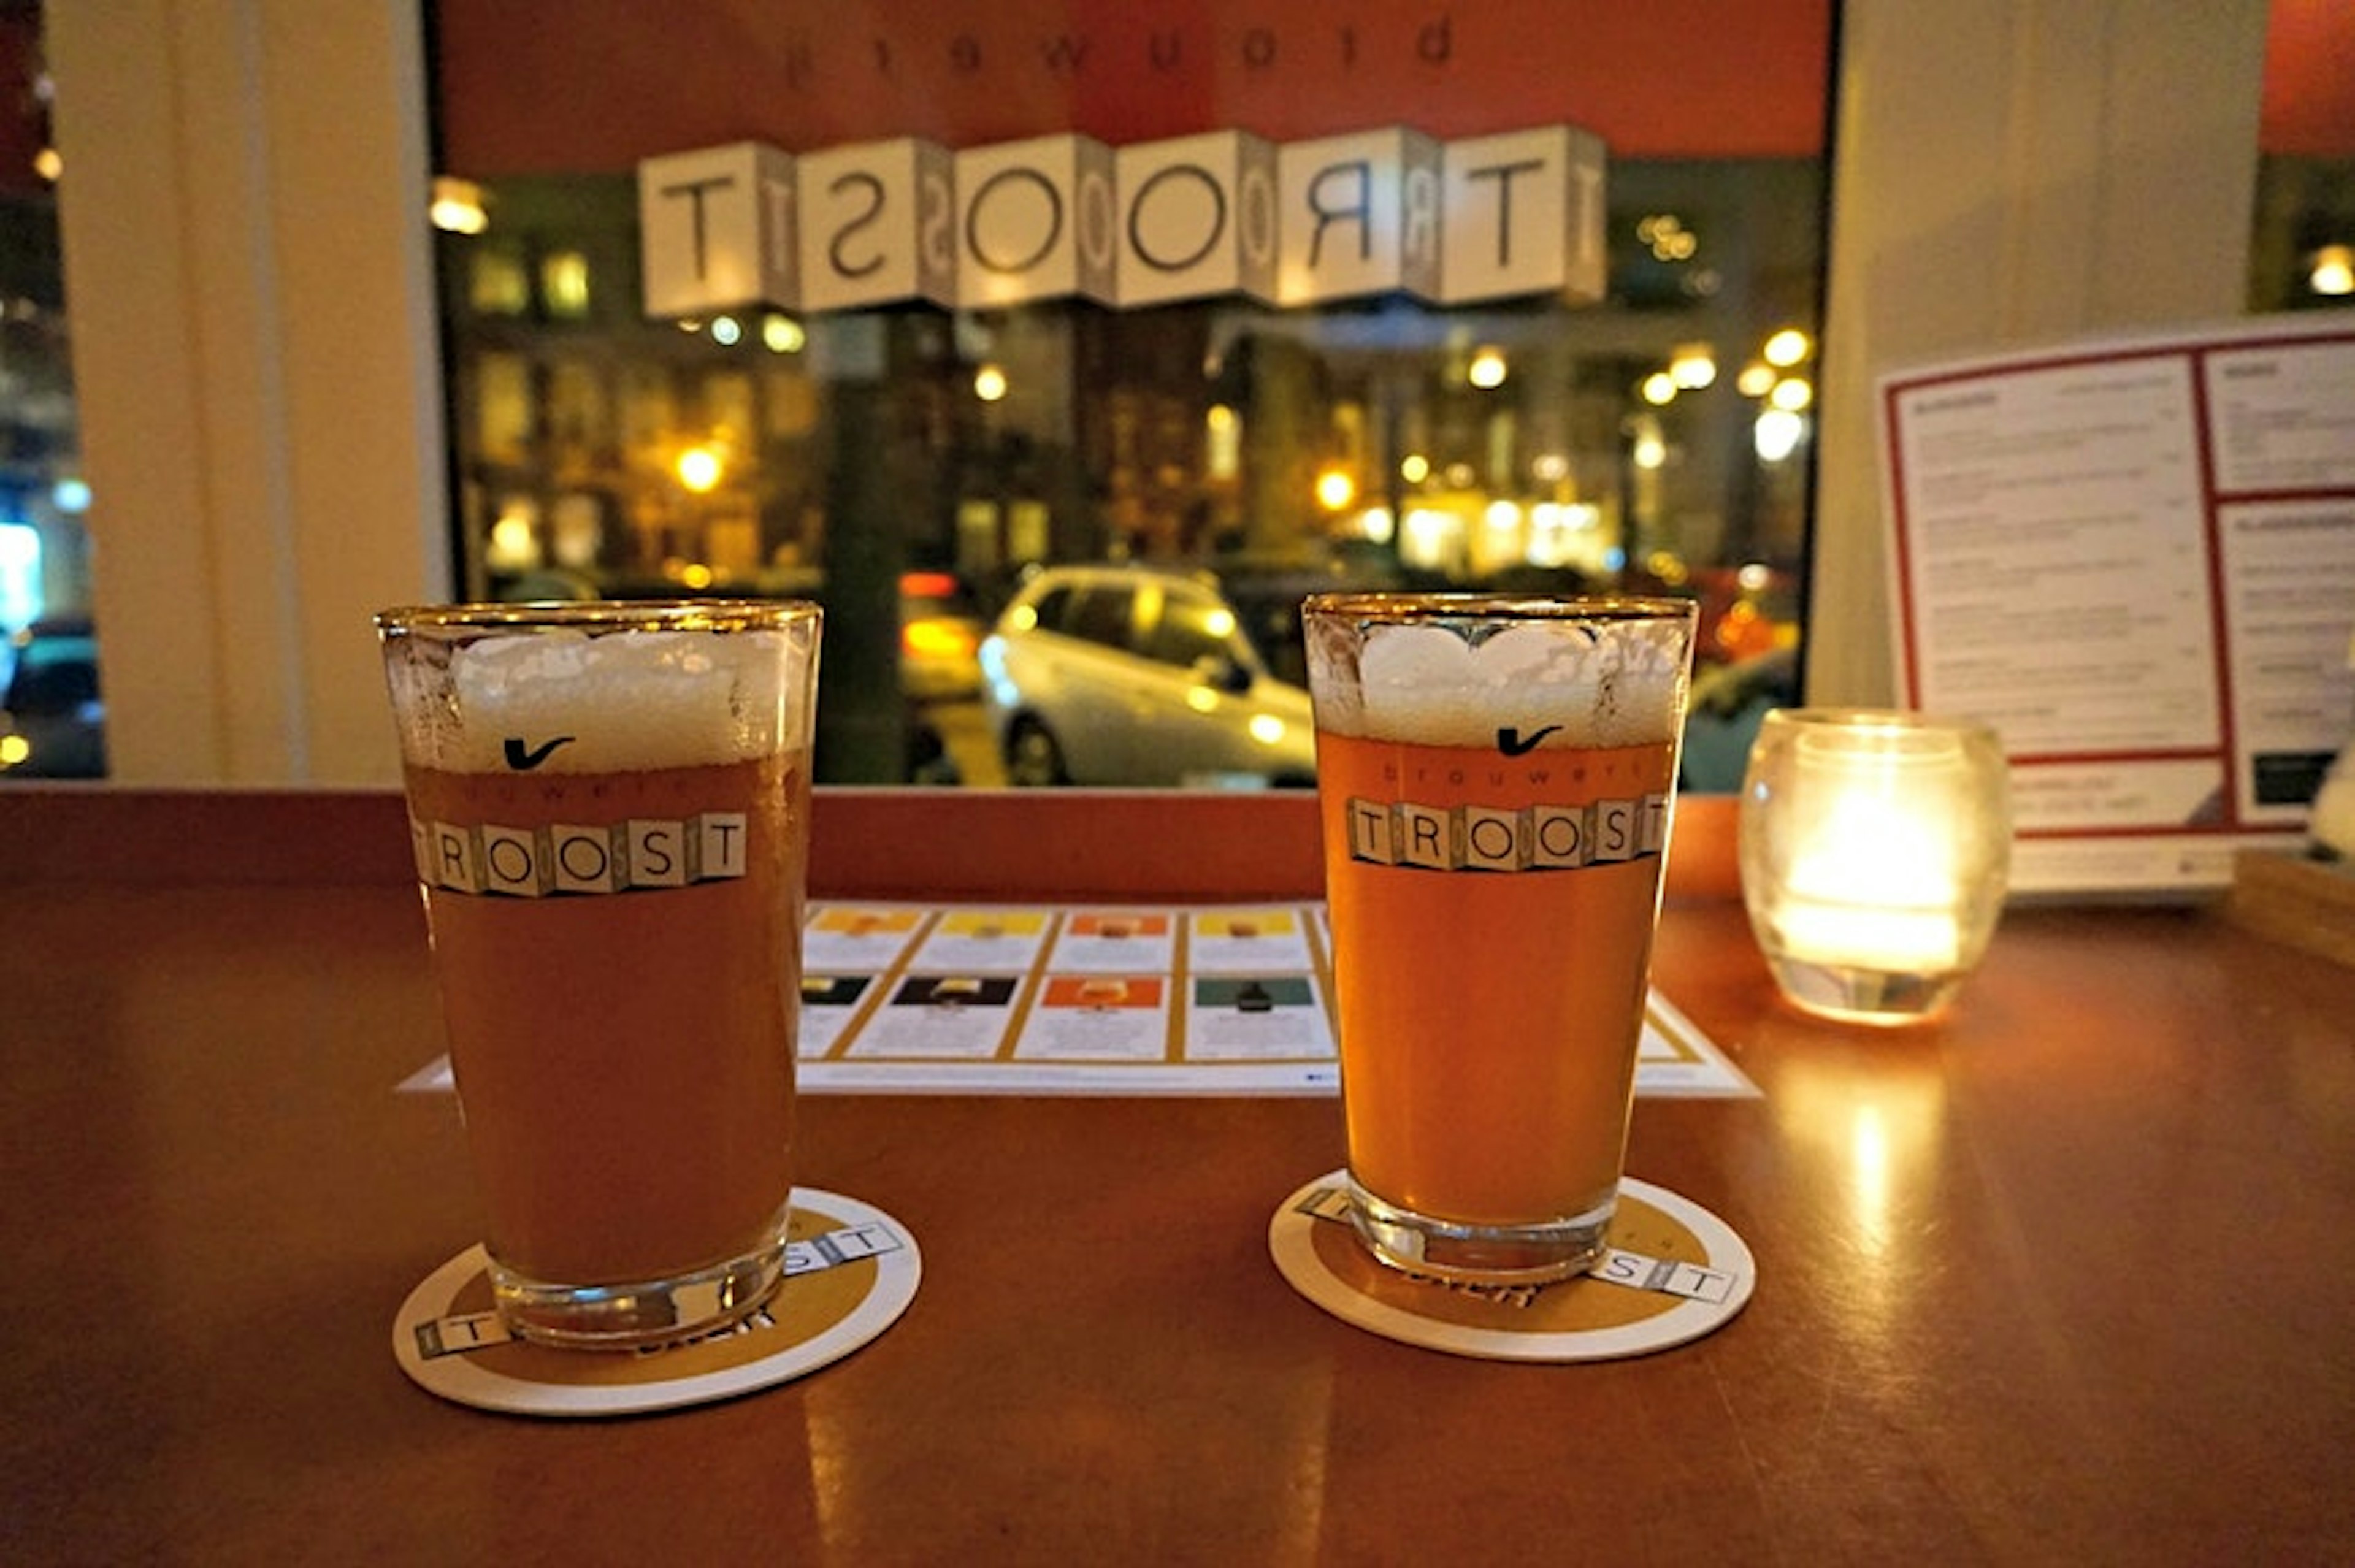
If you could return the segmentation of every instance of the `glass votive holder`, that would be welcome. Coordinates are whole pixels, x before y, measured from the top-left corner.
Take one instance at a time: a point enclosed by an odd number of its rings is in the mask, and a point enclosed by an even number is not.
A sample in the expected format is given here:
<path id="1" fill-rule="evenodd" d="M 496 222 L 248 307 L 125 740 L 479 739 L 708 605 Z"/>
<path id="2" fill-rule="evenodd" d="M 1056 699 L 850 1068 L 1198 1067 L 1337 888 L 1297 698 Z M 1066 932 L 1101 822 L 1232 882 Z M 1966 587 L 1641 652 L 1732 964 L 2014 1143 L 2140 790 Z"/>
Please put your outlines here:
<path id="1" fill-rule="evenodd" d="M 1998 738 L 1985 725 L 1897 710 L 1798 709 L 1769 710 L 1749 756 L 1738 823 L 1741 879 L 1752 928 L 1783 994 L 1807 1012 L 1840 1020 L 1885 1025 L 1924 1020 L 1944 1009 L 1984 954 L 2005 901 L 2011 838 L 2007 763 Z"/>

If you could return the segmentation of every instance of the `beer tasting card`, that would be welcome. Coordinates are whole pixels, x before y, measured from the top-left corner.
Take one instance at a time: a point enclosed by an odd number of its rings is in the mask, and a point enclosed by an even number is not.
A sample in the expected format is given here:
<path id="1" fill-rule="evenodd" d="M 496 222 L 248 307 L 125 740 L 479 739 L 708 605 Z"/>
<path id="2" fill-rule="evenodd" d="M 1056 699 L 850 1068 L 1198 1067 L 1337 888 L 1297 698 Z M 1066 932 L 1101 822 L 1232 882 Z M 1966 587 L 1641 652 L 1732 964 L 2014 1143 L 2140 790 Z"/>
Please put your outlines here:
<path id="1" fill-rule="evenodd" d="M 805 1089 L 1054 1093 L 1331 1093 L 1337 1083 L 1337 1057 L 1329 1006 L 1330 951 L 1322 903 L 1227 906 L 940 906 L 828 902 L 814 906 L 805 933 L 801 1078 Z M 1714 1043 L 1657 995 L 1648 1014 L 1637 1072 L 1639 1093 L 1746 1096 L 1757 1091 Z"/>

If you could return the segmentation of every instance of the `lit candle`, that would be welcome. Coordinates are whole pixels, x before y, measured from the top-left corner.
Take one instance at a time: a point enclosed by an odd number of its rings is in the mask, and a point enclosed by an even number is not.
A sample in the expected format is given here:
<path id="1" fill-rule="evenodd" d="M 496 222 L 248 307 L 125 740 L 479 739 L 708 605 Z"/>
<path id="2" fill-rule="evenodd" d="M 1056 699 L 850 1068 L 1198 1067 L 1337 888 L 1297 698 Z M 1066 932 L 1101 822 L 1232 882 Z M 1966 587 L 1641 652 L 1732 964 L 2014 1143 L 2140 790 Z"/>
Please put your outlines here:
<path id="1" fill-rule="evenodd" d="M 1950 835 L 1921 805 L 1885 795 L 1886 777 L 1863 776 L 1828 781 L 1811 837 L 1793 857 L 1775 914 L 1786 954 L 1810 962 L 1930 976 L 1952 971 L 1960 962 L 1961 934 L 1955 909 L 1957 888 Z"/>
<path id="2" fill-rule="evenodd" d="M 1997 738 L 1981 726 L 1900 712 L 1799 710 L 1770 712 L 1751 754 L 1741 817 L 1743 891 L 1754 931 L 1778 984 L 1801 1007 L 1838 1018 L 1887 1023 L 1924 1017 L 1943 1007 L 1982 953 L 2002 903 L 2010 837 L 2004 759 Z"/>

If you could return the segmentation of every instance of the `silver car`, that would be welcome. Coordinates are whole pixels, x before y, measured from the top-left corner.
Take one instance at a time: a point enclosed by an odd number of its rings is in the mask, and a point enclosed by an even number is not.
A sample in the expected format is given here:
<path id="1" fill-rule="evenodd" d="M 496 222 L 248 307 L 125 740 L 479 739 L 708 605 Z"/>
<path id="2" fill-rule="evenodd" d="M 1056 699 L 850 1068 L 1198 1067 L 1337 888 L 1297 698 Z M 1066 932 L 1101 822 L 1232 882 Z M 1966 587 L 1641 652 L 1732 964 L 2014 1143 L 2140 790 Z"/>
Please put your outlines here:
<path id="1" fill-rule="evenodd" d="M 980 647 L 984 705 L 1010 783 L 1017 784 L 1219 785 L 1311 784 L 1315 775 L 1313 725 L 1307 692 L 1273 677 L 1212 578 L 1115 565 L 1046 569 L 1024 585 Z"/>

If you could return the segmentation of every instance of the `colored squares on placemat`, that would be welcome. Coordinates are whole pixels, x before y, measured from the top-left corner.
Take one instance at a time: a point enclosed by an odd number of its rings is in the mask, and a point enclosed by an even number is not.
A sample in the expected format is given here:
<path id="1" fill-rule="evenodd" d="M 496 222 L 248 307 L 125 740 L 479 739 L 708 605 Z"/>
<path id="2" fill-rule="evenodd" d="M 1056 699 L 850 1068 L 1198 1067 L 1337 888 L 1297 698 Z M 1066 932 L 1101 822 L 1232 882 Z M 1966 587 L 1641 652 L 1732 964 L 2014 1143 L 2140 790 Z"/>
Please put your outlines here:
<path id="1" fill-rule="evenodd" d="M 796 1053 L 805 1060 L 820 1059 L 831 1052 L 857 1017 L 859 1006 L 870 990 L 874 976 L 862 975 L 833 976 L 804 975 L 800 988 L 801 1003 Z"/>
<path id="2" fill-rule="evenodd" d="M 1097 938 L 1111 941 L 1123 941 L 1167 935 L 1172 926 L 1167 914 L 1156 912 L 1075 912 L 1071 918 L 1067 929 L 1072 936 Z"/>
<path id="3" fill-rule="evenodd" d="M 1051 921 L 1048 911 L 1028 909 L 975 908 L 949 910 L 926 935 L 910 962 L 930 970 L 993 973 L 1028 971 L 1040 953 Z"/>
<path id="4" fill-rule="evenodd" d="M 804 933 L 804 961 L 810 970 L 880 973 L 893 965 L 921 926 L 927 912 L 914 908 L 881 906 L 831 905 L 817 908 Z"/>
<path id="5" fill-rule="evenodd" d="M 888 1004 L 876 1009 L 845 1053 L 850 1057 L 933 1058 L 947 1061 L 970 1061 L 996 1056 L 1012 1020 L 1018 979 L 1012 976 L 927 973 L 904 976 L 890 994 Z"/>
<path id="6" fill-rule="evenodd" d="M 1260 908 L 1246 910 L 1210 910 L 1194 913 L 1189 929 L 1190 965 L 1197 973 L 1255 973 L 1309 970 L 1313 961 L 1303 923 L 1297 912 L 1288 908 Z"/>
<path id="7" fill-rule="evenodd" d="M 1186 1055 L 1190 1061 L 1316 1060 L 1331 1056 L 1333 1048 L 1328 1020 L 1310 979 L 1303 975 L 1199 976 L 1193 981 L 1187 1020 Z"/>
<path id="8" fill-rule="evenodd" d="M 1054 946 L 1052 968 L 1120 972 L 1171 969 L 1175 961 L 1175 920 L 1166 912 L 1106 910 L 1075 912 L 1067 919 Z"/>
<path id="9" fill-rule="evenodd" d="M 1118 1063 L 1162 1063 L 1167 1059 L 1170 1027 L 1168 1019 L 1169 977 L 1156 975 L 1080 975 L 1048 976 L 1015 1049 L 1017 1060 L 1035 1061 Z"/>
<path id="10" fill-rule="evenodd" d="M 1048 978 L 1042 1003 L 1049 1008 L 1156 1009 L 1161 1006 L 1167 983 L 1165 976 L 1057 976 Z"/>

